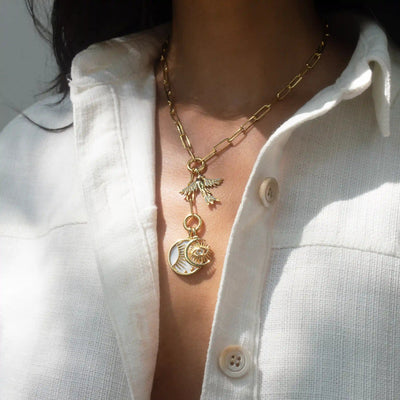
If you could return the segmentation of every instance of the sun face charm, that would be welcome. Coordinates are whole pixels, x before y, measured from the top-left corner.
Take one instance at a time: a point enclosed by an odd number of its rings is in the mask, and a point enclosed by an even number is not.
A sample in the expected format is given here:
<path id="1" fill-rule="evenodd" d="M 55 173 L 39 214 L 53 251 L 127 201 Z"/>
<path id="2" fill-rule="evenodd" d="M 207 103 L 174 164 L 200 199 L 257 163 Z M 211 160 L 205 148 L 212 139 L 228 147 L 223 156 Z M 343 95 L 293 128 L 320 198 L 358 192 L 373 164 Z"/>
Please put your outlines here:
<path id="1" fill-rule="evenodd" d="M 190 263 L 196 266 L 200 266 L 201 267 L 207 264 L 211 261 L 212 254 L 209 246 L 204 239 L 196 239 L 195 241 L 191 241 L 187 246 L 185 252 L 185 256 Z"/>
<path id="2" fill-rule="evenodd" d="M 174 272 L 180 275 L 190 275 L 196 272 L 211 261 L 212 253 L 205 240 L 195 237 L 189 237 L 189 238 L 177 241 L 170 249 L 168 257 L 168 261 L 171 268 Z"/>

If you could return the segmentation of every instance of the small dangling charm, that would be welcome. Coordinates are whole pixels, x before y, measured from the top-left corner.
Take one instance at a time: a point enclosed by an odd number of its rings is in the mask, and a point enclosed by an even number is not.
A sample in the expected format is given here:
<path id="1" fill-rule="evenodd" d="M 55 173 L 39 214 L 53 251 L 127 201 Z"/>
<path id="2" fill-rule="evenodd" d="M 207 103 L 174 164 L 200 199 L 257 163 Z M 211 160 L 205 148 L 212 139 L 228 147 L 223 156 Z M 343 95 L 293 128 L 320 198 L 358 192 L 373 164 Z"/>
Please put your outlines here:
<path id="1" fill-rule="evenodd" d="M 171 269 L 176 273 L 180 275 L 189 275 L 193 274 L 212 261 L 211 260 L 211 250 L 204 240 L 197 237 L 189 238 L 179 240 L 173 244 L 169 252 L 168 259 Z"/>
<path id="2" fill-rule="evenodd" d="M 223 183 L 223 178 L 211 179 L 207 178 L 201 173 L 206 169 L 206 165 L 203 159 L 197 158 L 192 158 L 187 162 L 187 167 L 191 174 L 191 179 L 188 185 L 183 189 L 179 192 L 184 196 L 187 201 L 191 201 L 191 200 L 198 191 L 202 196 L 208 205 L 212 205 L 216 202 L 220 201 L 211 193 L 210 189 L 219 186 Z"/>
<path id="3" fill-rule="evenodd" d="M 202 224 L 202 220 L 200 216 L 196 214 L 190 214 L 186 216 L 183 224 L 185 228 L 189 233 L 189 238 L 178 240 L 171 247 L 168 256 L 168 261 L 171 268 L 174 272 L 180 275 L 190 275 L 196 272 L 206 265 L 210 263 L 212 259 L 212 252 L 209 246 L 204 239 L 202 239 L 197 236 L 197 232 Z M 193 218 L 197 219 L 197 227 L 190 227 L 186 224 Z"/>

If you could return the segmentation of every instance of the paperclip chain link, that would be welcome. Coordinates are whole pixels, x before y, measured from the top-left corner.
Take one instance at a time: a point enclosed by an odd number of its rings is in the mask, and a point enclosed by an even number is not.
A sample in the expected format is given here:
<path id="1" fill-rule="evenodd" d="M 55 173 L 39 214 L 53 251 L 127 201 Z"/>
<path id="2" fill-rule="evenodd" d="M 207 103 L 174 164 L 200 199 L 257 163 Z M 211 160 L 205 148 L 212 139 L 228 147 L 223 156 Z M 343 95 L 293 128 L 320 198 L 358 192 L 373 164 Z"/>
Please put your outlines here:
<path id="1" fill-rule="evenodd" d="M 275 95 L 271 102 L 263 105 L 229 137 L 224 138 L 214 145 L 209 153 L 202 157 L 195 156 L 193 148 L 189 138 L 184 129 L 180 119 L 177 113 L 169 79 L 167 59 L 169 41 L 168 37 L 163 45 L 160 60 L 161 66 L 163 73 L 163 83 L 171 116 L 177 128 L 182 145 L 189 155 L 191 160 L 200 160 L 205 163 L 214 157 L 229 146 L 234 145 L 235 141 L 239 141 L 241 135 L 245 136 L 255 123 L 264 117 L 271 109 L 275 103 L 283 100 L 303 79 L 306 74 L 315 67 L 319 61 L 326 46 L 326 41 L 329 36 L 328 27 L 325 23 L 323 37 L 319 45 L 314 53 L 307 61 L 303 70 L 292 78 L 289 83 L 282 87 Z"/>

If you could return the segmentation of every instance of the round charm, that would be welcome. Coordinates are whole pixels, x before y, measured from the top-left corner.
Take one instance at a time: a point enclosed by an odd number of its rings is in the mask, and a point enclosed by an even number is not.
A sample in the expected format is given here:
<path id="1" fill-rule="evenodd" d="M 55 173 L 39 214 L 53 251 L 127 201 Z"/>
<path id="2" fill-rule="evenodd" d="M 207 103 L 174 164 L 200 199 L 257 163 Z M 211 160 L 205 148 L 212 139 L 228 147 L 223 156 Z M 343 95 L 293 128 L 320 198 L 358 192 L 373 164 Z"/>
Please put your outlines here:
<path id="1" fill-rule="evenodd" d="M 180 275 L 190 275 L 196 272 L 211 261 L 211 251 L 204 240 L 197 238 L 189 238 L 176 241 L 169 251 L 168 260 L 170 266 L 173 271 Z"/>
<path id="2" fill-rule="evenodd" d="M 190 241 L 187 246 L 185 252 L 185 257 L 192 265 L 196 266 L 201 267 L 207 264 L 211 261 L 211 256 L 212 256 L 210 248 L 206 241 L 202 239 L 198 239 Z"/>

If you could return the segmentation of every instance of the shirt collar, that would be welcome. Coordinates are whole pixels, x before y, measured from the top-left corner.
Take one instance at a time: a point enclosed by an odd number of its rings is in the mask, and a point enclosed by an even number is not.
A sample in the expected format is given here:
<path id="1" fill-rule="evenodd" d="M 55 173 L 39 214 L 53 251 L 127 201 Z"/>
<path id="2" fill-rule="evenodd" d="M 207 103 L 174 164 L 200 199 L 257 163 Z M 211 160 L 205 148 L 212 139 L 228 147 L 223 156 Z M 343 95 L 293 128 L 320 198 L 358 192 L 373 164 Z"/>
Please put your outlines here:
<path id="1" fill-rule="evenodd" d="M 358 43 L 346 69 L 337 80 L 338 89 L 342 92 L 342 99 L 350 99 L 359 95 L 371 86 L 377 122 L 381 134 L 386 137 L 390 135 L 390 110 L 392 94 L 391 83 L 391 63 L 388 46 L 387 38 L 384 32 L 375 22 L 365 19 L 360 19 L 360 31 Z"/>

